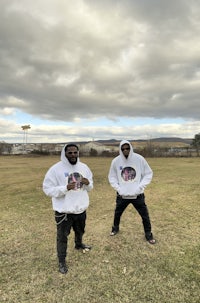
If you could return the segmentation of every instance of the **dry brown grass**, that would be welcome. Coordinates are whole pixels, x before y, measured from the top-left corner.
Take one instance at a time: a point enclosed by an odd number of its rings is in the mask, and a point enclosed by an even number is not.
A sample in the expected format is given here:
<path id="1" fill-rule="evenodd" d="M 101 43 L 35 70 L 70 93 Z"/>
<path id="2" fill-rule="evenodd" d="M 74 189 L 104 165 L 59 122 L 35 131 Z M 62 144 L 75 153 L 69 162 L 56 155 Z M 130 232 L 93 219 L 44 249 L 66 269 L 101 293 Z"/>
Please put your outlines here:
<path id="1" fill-rule="evenodd" d="M 94 245 L 90 253 L 83 254 L 74 250 L 73 233 L 70 235 L 68 255 L 69 272 L 64 276 L 58 273 L 55 246 L 56 233 L 53 214 L 50 199 L 43 194 L 41 187 L 44 175 L 50 165 L 58 161 L 58 157 L 0 157 L 1 197 L 1 283 L 0 302 L 19 303 L 27 302 L 36 303 L 44 302 L 51 303 L 69 302 L 74 303 L 144 303 L 148 302 L 159 303 L 198 303 L 200 295 L 199 288 L 200 276 L 199 253 L 200 249 L 199 240 L 200 186 L 199 175 L 200 163 L 198 158 L 169 158 L 149 159 L 150 164 L 154 171 L 153 181 L 146 191 L 146 199 L 151 216 L 153 231 L 158 243 L 154 246 L 150 246 L 144 239 L 141 221 L 133 208 L 128 207 L 122 218 L 120 233 L 114 237 L 109 236 L 112 223 L 115 200 L 115 194 L 107 182 L 107 175 L 111 160 L 107 158 L 86 158 L 81 160 L 88 164 L 93 171 L 95 188 L 90 194 L 91 203 L 89 207 L 85 237 L 85 242 Z"/>

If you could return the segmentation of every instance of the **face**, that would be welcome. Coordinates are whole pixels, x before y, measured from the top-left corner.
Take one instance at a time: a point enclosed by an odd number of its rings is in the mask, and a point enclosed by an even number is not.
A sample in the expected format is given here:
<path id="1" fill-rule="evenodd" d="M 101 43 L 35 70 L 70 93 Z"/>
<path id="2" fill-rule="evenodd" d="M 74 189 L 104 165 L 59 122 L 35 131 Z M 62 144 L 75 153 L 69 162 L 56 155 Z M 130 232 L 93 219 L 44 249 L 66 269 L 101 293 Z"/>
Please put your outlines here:
<path id="1" fill-rule="evenodd" d="M 72 146 L 68 147 L 65 153 L 65 155 L 69 162 L 74 165 L 77 163 L 78 154 L 78 150 L 75 146 Z"/>
<path id="2" fill-rule="evenodd" d="M 129 144 L 123 144 L 121 147 L 122 152 L 125 157 L 127 158 L 129 154 L 130 150 L 130 148 Z"/>

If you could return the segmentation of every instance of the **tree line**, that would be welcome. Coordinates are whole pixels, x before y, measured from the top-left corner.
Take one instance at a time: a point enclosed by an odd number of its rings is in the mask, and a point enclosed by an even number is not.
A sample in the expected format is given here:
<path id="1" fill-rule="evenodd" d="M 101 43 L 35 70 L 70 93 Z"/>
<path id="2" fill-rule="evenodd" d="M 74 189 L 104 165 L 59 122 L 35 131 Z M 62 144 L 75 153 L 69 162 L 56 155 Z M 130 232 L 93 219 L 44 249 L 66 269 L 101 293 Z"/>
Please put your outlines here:
<path id="1" fill-rule="evenodd" d="M 156 157 L 183 156 L 190 157 L 195 156 L 199 157 L 200 153 L 200 133 L 199 133 L 194 136 L 194 137 L 190 146 L 179 148 L 173 148 L 157 146 L 154 145 L 150 139 L 146 144 L 143 148 L 137 149 L 135 147 L 134 151 L 144 156 L 145 157 Z M 115 151 L 110 151 L 106 150 L 99 153 L 95 148 L 91 148 L 87 156 L 95 157 L 99 156 L 106 157 L 114 157 L 119 153 Z M 12 144 L 11 144 L 4 142 L 0 142 L 0 155 L 7 155 L 12 154 Z M 45 150 L 45 151 L 41 149 L 42 150 L 34 150 L 30 152 L 30 154 L 45 155 L 55 154 L 55 155 L 60 153 L 60 151 L 54 151 L 56 152 Z M 85 156 L 85 154 L 80 151 L 80 156 Z"/>

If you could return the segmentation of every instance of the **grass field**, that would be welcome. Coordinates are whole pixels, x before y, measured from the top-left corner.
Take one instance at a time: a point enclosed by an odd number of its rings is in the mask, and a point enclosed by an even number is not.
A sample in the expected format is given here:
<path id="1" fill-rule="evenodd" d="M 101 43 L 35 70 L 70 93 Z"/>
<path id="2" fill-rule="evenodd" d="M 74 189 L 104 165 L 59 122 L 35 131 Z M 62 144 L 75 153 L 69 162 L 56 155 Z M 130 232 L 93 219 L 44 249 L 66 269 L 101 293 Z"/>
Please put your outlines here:
<path id="1" fill-rule="evenodd" d="M 114 237 L 109 236 L 113 219 L 113 214 L 115 203 L 115 194 L 107 181 L 107 175 L 111 160 L 107 158 L 82 158 L 90 167 L 94 175 L 94 189 L 90 194 L 90 206 L 87 213 L 87 222 L 84 242 L 93 245 L 92 250 L 85 254 L 74 250 L 74 236 L 73 231 L 69 238 L 68 260 L 69 271 L 67 275 L 58 274 L 55 242 L 56 238 L 56 229 L 50 200 L 42 191 L 42 182 L 47 169 L 53 164 L 58 161 L 60 157 L 0 157 L 1 201 L 0 205 L 1 217 L 1 279 L 0 302 L 19 303 L 29 302 L 34 303 L 65 303 L 145 303 L 149 302 L 158 303 L 200 303 L 200 197 L 200 158 L 153 158 L 148 161 L 154 172 L 154 177 L 152 182 L 146 190 L 146 201 L 148 205 L 152 223 L 153 232 L 158 244 L 152 246 L 145 241 L 140 217 L 130 205 L 122 216 L 120 233 Z"/>

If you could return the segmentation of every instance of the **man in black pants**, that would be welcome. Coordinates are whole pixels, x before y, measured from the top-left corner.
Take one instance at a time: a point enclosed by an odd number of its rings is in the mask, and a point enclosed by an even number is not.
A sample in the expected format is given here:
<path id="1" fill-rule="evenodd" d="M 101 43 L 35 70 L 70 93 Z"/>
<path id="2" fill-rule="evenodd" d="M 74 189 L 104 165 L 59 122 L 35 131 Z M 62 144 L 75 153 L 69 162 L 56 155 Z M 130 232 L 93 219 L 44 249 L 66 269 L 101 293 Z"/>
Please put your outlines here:
<path id="1" fill-rule="evenodd" d="M 53 209 L 55 212 L 55 218 L 57 226 L 57 253 L 59 264 L 59 271 L 63 274 L 67 273 L 68 269 L 66 263 L 68 235 L 70 234 L 71 228 L 73 228 L 75 235 L 75 249 L 89 250 L 92 246 L 87 245 L 82 242 L 83 235 L 85 231 L 86 215 L 86 211 L 89 205 L 89 198 L 88 193 L 93 187 L 93 178 L 92 173 L 87 165 L 79 161 L 79 156 L 78 146 L 75 144 L 69 144 L 63 147 L 61 154 L 61 161 L 53 165 L 46 173 L 43 183 L 43 190 L 46 195 L 52 198 Z"/>
<path id="2" fill-rule="evenodd" d="M 119 156 L 113 159 L 110 169 L 108 177 L 110 184 L 117 192 L 116 205 L 114 216 L 114 220 L 111 233 L 109 234 L 112 236 L 116 235 L 119 231 L 120 220 L 123 213 L 129 204 L 131 203 L 135 208 L 141 217 L 144 229 L 145 235 L 146 240 L 151 244 L 155 244 L 155 240 L 152 233 L 151 228 L 151 224 L 147 206 L 145 202 L 144 188 L 150 183 L 152 179 L 153 173 L 150 167 L 145 159 L 140 155 L 133 152 L 133 148 L 129 141 L 123 140 L 120 144 L 119 152 Z"/>

